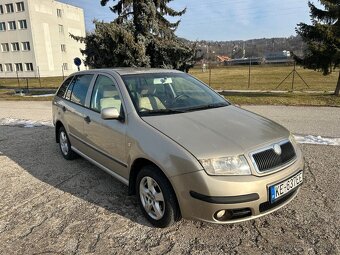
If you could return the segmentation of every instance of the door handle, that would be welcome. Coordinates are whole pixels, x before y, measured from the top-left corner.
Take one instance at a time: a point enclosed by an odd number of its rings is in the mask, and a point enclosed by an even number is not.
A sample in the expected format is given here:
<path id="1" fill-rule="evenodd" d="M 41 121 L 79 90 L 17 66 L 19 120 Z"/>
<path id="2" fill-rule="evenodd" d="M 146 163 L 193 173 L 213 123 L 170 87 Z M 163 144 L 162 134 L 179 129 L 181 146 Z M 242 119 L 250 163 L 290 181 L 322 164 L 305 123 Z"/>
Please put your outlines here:
<path id="1" fill-rule="evenodd" d="M 87 123 L 89 124 L 91 121 L 90 117 L 88 116 L 87 115 L 84 119 L 86 122 Z"/>

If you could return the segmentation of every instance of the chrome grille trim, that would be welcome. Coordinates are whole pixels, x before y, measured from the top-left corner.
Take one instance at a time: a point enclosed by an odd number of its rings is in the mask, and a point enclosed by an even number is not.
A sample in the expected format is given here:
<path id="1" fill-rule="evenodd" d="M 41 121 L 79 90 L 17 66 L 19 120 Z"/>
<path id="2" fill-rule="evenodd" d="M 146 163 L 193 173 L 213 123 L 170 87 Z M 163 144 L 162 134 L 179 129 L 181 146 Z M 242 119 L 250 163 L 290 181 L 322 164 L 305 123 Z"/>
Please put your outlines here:
<path id="1" fill-rule="evenodd" d="M 296 151 L 292 142 L 288 139 L 284 139 L 284 140 L 279 141 L 272 144 L 268 146 L 261 148 L 250 153 L 249 152 L 249 156 L 255 169 L 258 174 L 263 175 L 279 171 L 291 165 L 297 160 Z M 260 170 L 256 161 L 253 156 L 256 154 L 269 150 L 274 149 L 274 145 L 278 144 L 281 146 L 288 143 L 290 143 L 294 151 L 294 157 L 288 161 L 281 165 L 276 166 L 272 168 L 264 170 Z M 263 159 L 264 161 L 269 160 L 267 159 Z"/>

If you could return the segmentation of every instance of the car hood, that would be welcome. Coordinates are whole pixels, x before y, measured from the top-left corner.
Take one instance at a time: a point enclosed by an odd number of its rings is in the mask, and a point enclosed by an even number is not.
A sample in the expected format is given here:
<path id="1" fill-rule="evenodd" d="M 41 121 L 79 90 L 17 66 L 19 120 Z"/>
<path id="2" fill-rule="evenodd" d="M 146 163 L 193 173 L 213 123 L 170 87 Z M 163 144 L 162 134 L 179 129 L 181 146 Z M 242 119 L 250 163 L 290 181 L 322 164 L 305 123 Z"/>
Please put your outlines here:
<path id="1" fill-rule="evenodd" d="M 179 144 L 199 159 L 219 157 L 235 155 L 241 155 L 271 141 L 289 137 L 289 131 L 280 125 L 270 120 L 250 112 L 234 106 L 227 106 L 225 107 L 176 114 L 156 116 L 151 116 L 143 117 L 143 120 L 153 127 Z"/>

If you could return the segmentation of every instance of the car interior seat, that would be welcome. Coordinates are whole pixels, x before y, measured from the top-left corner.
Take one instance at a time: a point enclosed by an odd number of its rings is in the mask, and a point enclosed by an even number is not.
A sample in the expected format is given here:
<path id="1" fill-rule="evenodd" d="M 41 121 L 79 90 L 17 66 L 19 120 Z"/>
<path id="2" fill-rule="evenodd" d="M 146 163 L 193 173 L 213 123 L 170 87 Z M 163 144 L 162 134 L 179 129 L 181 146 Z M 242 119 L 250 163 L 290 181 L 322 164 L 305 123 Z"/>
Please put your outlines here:
<path id="1" fill-rule="evenodd" d="M 115 107 L 120 113 L 121 107 L 121 101 L 119 97 L 118 91 L 110 89 L 111 90 L 104 90 L 103 94 L 103 98 L 100 99 L 100 108 L 101 110 L 106 108 Z"/>
<path id="2" fill-rule="evenodd" d="M 139 94 L 139 99 L 138 97 L 139 103 L 139 108 L 142 109 L 153 110 L 166 109 L 166 108 L 159 98 L 153 94 L 156 92 L 154 86 L 144 86 L 141 90 Z"/>

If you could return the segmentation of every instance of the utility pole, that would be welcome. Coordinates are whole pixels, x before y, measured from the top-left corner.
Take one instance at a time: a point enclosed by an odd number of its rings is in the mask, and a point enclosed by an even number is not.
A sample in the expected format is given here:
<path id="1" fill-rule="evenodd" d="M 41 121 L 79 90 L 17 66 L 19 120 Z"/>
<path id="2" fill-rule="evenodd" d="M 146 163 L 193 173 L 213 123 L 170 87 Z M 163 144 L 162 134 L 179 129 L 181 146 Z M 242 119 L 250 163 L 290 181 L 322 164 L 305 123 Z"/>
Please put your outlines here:
<path id="1" fill-rule="evenodd" d="M 296 69 L 296 63 L 294 60 L 294 64 L 293 69 L 279 84 L 275 89 L 277 89 L 287 80 L 290 75 L 292 75 L 292 83 L 291 87 L 292 91 L 294 90 L 295 74 L 301 79 L 306 86 L 307 88 L 311 88 L 309 86 L 299 73 Z"/>
<path id="2" fill-rule="evenodd" d="M 251 78 L 251 66 L 252 62 L 251 64 L 252 58 L 249 58 L 249 70 L 248 85 L 248 90 L 250 88 Z"/>
<path id="3" fill-rule="evenodd" d="M 208 59 L 209 71 L 209 81 L 208 83 L 211 88 L 211 64 L 210 55 L 211 57 L 210 50 L 210 42 L 207 47 L 207 55 Z"/>
<path id="4" fill-rule="evenodd" d="M 41 83 L 40 70 L 38 65 L 37 67 L 38 77 L 39 81 L 40 89 L 41 87 Z"/>

